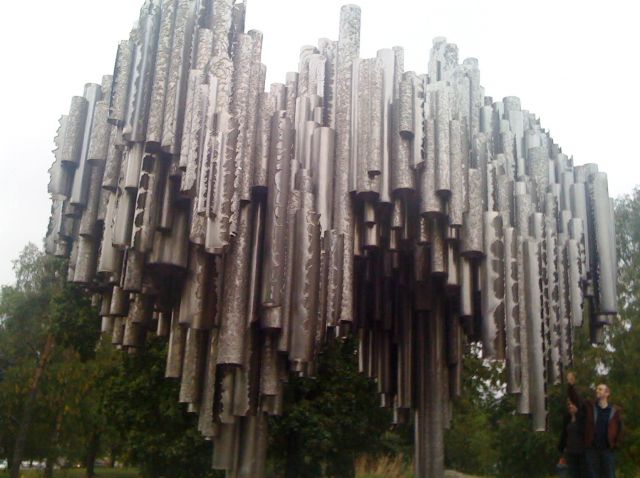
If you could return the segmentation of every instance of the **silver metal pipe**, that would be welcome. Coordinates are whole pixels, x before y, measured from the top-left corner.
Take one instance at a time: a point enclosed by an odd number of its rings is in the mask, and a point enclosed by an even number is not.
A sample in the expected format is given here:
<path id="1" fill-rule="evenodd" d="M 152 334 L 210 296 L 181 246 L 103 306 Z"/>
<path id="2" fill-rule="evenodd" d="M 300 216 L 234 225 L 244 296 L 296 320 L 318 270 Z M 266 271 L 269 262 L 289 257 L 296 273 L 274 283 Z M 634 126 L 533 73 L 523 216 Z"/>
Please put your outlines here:
<path id="1" fill-rule="evenodd" d="M 615 252 L 612 248 L 611 239 L 614 235 L 612 231 L 613 227 L 607 185 L 607 178 L 605 173 L 598 173 L 592 177 L 593 181 L 591 185 L 591 204 L 593 217 L 597 266 L 596 286 L 598 291 L 598 303 L 599 313 L 607 315 L 616 313 L 617 307 L 617 297 L 615 292 L 617 279 L 615 275 L 616 270 L 615 263 Z"/>
<path id="2" fill-rule="evenodd" d="M 174 155 L 179 152 L 184 110 L 183 106 L 186 93 L 190 55 L 194 25 L 194 3 L 189 0 L 177 0 L 170 60 L 167 75 L 162 136 L 160 144 L 163 150 Z"/>
<path id="3" fill-rule="evenodd" d="M 482 262 L 481 268 L 482 332 L 483 358 L 505 359 L 505 335 L 504 272 L 505 268 L 503 255 L 504 247 L 501 216 L 497 211 L 489 211 L 484 213 L 484 248 L 486 255 Z"/>
<path id="4" fill-rule="evenodd" d="M 533 431 L 544 431 L 546 427 L 546 413 L 544 380 L 543 329 L 541 305 L 541 294 L 539 278 L 539 251 L 540 245 L 537 240 L 527 240 L 524 244 L 525 266 L 524 270 L 526 286 L 526 307 L 528 318 L 528 346 L 529 352 L 531 411 L 533 419 Z"/>
<path id="5" fill-rule="evenodd" d="M 450 107 L 449 103 L 450 91 L 448 87 L 443 87 L 435 91 L 436 103 L 435 125 L 436 153 L 436 192 L 446 200 L 448 200 L 451 192 L 450 141 Z"/>
<path id="6" fill-rule="evenodd" d="M 109 121 L 116 126 L 121 126 L 124 124 L 128 99 L 132 57 L 133 53 L 133 44 L 130 40 L 126 40 L 119 43 L 116 59 L 113 77 L 113 83 L 111 93 L 109 112 Z"/>
<path id="7" fill-rule="evenodd" d="M 160 24 L 160 8 L 158 4 L 148 3 L 142 8 L 137 29 L 132 34 L 132 53 L 127 102 L 127 110 L 123 130 L 123 135 L 126 140 L 140 142 L 145 140 L 153 82 L 154 69 Z"/>
<path id="8" fill-rule="evenodd" d="M 244 205 L 240 210 L 238 232 L 225 258 L 224 273 L 224 286 L 221 312 L 220 345 L 217 360 L 217 364 L 236 365 L 242 365 L 244 348 L 247 337 L 247 328 L 246 313 L 248 300 L 245 292 L 237 293 L 245 290 L 244 285 L 248 283 L 249 275 L 251 232 L 251 224 L 250 207 Z"/>
<path id="9" fill-rule="evenodd" d="M 262 320 L 272 321 L 266 318 L 273 314 L 280 315 L 282 304 L 281 292 L 284 275 L 284 261 L 286 234 L 287 207 L 289 198 L 290 170 L 292 146 L 292 130 L 291 123 L 284 111 L 280 111 L 273 117 L 269 174 L 269 189 L 272 193 L 267 198 L 265 233 L 265 262 L 263 270 L 261 304 L 263 308 Z M 281 323 L 281 319 L 276 319 L 275 324 Z"/>

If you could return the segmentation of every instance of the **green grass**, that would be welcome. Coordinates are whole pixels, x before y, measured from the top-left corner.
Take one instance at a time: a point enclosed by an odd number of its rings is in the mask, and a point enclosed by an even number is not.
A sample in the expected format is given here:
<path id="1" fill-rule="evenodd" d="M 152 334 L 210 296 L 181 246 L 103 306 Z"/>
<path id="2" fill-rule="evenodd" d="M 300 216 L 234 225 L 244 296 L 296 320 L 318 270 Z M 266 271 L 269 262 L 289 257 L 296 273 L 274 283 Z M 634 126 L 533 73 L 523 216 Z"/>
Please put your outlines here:
<path id="1" fill-rule="evenodd" d="M 136 469 L 124 468 L 113 469 L 107 468 L 96 468 L 96 478 L 138 478 L 139 476 Z M 85 469 L 80 468 L 78 469 L 69 469 L 55 470 L 53 474 L 54 478 L 85 478 Z M 43 470 L 22 470 L 20 474 L 20 478 L 39 478 L 43 476 Z M 8 478 L 8 472 L 4 471 L 0 473 L 0 478 Z"/>

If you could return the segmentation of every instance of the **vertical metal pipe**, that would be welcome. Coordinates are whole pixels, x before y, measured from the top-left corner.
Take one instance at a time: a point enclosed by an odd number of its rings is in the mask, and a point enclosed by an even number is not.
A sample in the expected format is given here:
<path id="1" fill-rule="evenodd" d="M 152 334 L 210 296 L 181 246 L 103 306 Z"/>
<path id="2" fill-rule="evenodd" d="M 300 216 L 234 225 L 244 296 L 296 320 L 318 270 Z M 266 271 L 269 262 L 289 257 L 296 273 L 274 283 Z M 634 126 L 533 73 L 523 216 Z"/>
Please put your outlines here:
<path id="1" fill-rule="evenodd" d="M 340 313 L 340 321 L 351 322 L 353 319 L 353 274 L 354 266 L 352 257 L 353 243 L 353 214 L 348 187 L 349 181 L 349 151 L 351 139 L 351 86 L 353 61 L 359 55 L 360 27 L 360 8 L 348 4 L 341 9 L 336 72 L 336 154 L 334 192 L 334 210 L 333 223 L 338 233 L 344 235 L 343 285 Z"/>

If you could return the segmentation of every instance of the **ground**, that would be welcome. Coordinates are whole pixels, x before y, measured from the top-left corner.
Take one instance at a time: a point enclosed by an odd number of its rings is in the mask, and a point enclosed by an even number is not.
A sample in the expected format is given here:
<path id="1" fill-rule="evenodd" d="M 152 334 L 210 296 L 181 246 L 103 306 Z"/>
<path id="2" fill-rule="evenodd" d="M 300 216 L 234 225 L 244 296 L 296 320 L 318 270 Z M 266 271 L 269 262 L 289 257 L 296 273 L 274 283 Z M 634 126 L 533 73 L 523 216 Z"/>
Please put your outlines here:
<path id="1" fill-rule="evenodd" d="M 96 478 L 138 478 L 137 470 L 133 469 L 104 469 L 98 468 Z M 85 478 L 85 469 L 66 469 L 64 470 L 56 470 L 54 473 L 54 478 Z M 43 470 L 25 470 L 21 472 L 21 478 L 38 478 L 42 476 Z M 452 471 L 445 471 L 445 478 L 479 478 Z M 378 474 L 370 474 L 360 475 L 359 473 L 359 478 L 387 478 L 387 476 Z M 0 472 L 0 478 L 8 478 L 7 472 Z M 408 478 L 412 475 L 407 473 L 406 477 Z"/>
<path id="2" fill-rule="evenodd" d="M 138 478 L 137 470 L 124 468 L 120 469 L 106 469 L 98 468 L 96 478 Z M 55 470 L 54 474 L 54 478 L 85 478 L 85 470 L 81 468 L 78 469 L 73 469 Z M 21 473 L 21 478 L 40 478 L 43 474 L 43 470 L 23 470 Z M 0 472 L 0 478 L 6 478 L 9 476 L 7 472 Z"/>

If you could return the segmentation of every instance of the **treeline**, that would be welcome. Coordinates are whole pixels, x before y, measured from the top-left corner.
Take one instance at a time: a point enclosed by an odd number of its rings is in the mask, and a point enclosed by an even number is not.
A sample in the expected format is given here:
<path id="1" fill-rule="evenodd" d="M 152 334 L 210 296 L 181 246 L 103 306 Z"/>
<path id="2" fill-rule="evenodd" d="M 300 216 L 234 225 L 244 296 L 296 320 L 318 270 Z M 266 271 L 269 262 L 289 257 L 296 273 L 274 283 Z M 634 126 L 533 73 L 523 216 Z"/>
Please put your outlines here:
<path id="1" fill-rule="evenodd" d="M 164 342 L 152 338 L 140 353 L 128 355 L 112 347 L 108 340 L 100 340 L 100 325 L 88 294 L 80 288 L 65 281 L 66 261 L 44 255 L 34 245 L 28 245 L 15 263 L 16 285 L 2 288 L 0 303 L 0 458 L 7 459 L 12 477 L 18 477 L 18 462 L 34 460 L 46 462 L 44 476 L 51 476 L 55 464 L 83 465 L 92 477 L 98 460 L 108 466 L 117 461 L 137 465 L 146 476 L 207 476 L 210 446 L 202 440 L 195 428 L 195 419 L 177 404 L 178 387 L 176 383 L 164 379 Z"/>
<path id="2" fill-rule="evenodd" d="M 35 246 L 29 244 L 15 262 L 16 284 L 2 288 L 0 299 L 0 459 L 6 459 L 11 466 L 20 461 L 46 461 L 45 476 L 52 476 L 53 464 L 82 465 L 89 476 L 95 475 L 97 462 L 106 467 L 118 462 L 137 467 L 144 477 L 221 477 L 210 469 L 212 449 L 196 430 L 196 418 L 177 402 L 179 384 L 164 378 L 165 340 L 149 337 L 145 348 L 129 354 L 113 349 L 108 339 L 101 340 L 97 315 L 85 290 L 65 282 L 65 261 L 43 255 Z M 390 411 L 379 408 L 375 384 L 358 373 L 354 341 L 331 342 L 321 354 L 316 379 L 291 378 L 286 389 L 284 415 L 270 421 L 269 475 L 277 478 L 355 477 L 355 460 L 360 457 L 400 456 L 411 469 L 412 435 L 411 424 L 393 425 Z M 503 365 L 482 360 L 477 344 L 466 344 L 462 398 L 455 402 L 452 426 L 445 436 L 447 467 L 475 475 L 515 477 L 546 477 L 554 475 L 559 456 L 557 447 L 566 394 L 562 385 L 549 388 L 549 433 L 532 433 L 528 417 L 516 415 L 514 398 L 506 394 Z M 612 401 L 624 408 L 625 440 L 617 461 L 620 476 L 636 477 L 640 468 L 640 376 L 638 372 L 640 361 L 640 188 L 616 201 L 620 315 L 607 330 L 605 347 L 589 346 L 587 328 L 576 333 L 574 369 L 585 391 L 601 379 L 612 388 Z M 17 477 L 17 467 L 13 465 L 12 476 Z"/>

